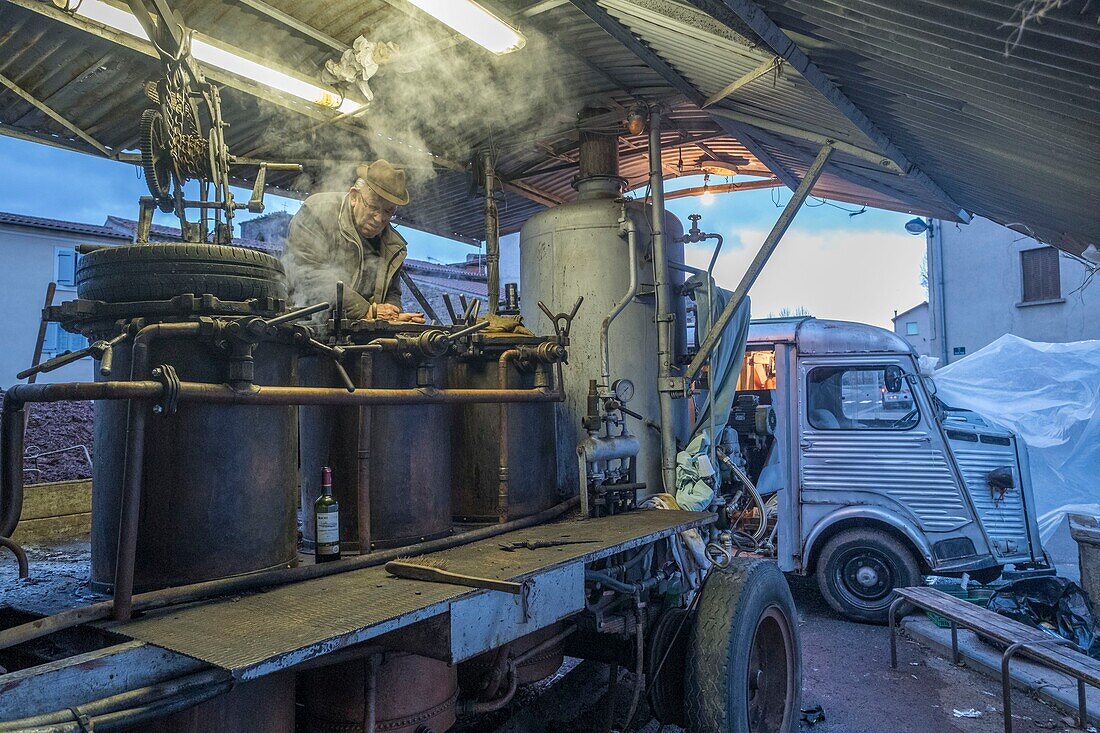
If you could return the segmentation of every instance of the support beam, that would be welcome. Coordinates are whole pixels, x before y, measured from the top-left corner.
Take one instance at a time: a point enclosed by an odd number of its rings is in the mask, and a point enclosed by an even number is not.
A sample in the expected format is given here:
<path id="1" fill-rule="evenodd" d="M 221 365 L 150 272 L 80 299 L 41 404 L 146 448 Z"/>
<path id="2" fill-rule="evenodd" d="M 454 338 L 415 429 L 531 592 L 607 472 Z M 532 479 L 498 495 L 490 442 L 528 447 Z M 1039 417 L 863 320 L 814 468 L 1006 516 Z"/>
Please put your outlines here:
<path id="1" fill-rule="evenodd" d="M 954 213 L 960 221 L 969 222 L 972 216 L 964 210 L 930 178 L 905 156 L 883 132 L 829 79 L 777 24 L 773 22 L 753 0 L 689 0 L 691 4 L 718 19 L 734 30 L 743 23 L 757 35 L 771 51 L 795 68 L 809 84 L 871 141 L 911 179 L 930 192 Z"/>
<path id="2" fill-rule="evenodd" d="M 0 83 L 9 89 L 22 99 L 36 108 L 48 117 L 68 130 L 106 157 L 113 157 L 114 153 L 100 142 L 88 134 L 81 128 L 63 116 L 22 88 L 12 80 L 0 73 Z"/>
<path id="3" fill-rule="evenodd" d="M 777 56 L 766 61 L 751 71 L 741 76 L 719 92 L 706 99 L 702 106 L 705 109 L 724 99 L 742 87 L 775 70 L 777 75 L 784 61 Z"/>
<path id="4" fill-rule="evenodd" d="M 565 200 L 560 197 L 527 184 L 520 182 L 516 182 L 502 181 L 501 184 L 504 189 L 517 194 L 535 203 L 548 207 L 559 206 L 565 203 Z"/>
<path id="5" fill-rule="evenodd" d="M 636 38 L 633 33 L 609 14 L 593 0 L 570 0 L 570 2 L 617 41 L 651 68 L 676 90 L 695 105 L 702 107 L 705 97 L 673 67 L 655 52 Z M 743 125 L 731 120 L 715 120 L 721 129 L 743 144 L 762 163 L 792 189 L 798 187 L 798 179 L 756 142 Z"/>
<path id="6" fill-rule="evenodd" d="M 780 187 L 784 185 L 780 180 L 774 179 L 768 179 L 725 184 L 720 184 L 689 188 L 665 193 L 664 198 L 668 200 L 698 196 L 708 193 L 715 194 L 764 189 Z"/>
<path id="7" fill-rule="evenodd" d="M 781 123 L 723 108 L 713 108 L 710 113 L 718 116 L 784 136 L 791 137 L 820 145 L 832 144 L 836 151 L 872 163 L 877 167 L 899 175 L 904 175 L 904 171 L 892 160 L 881 153 L 856 146 L 824 135 Z"/>
<path id="8" fill-rule="evenodd" d="M 12 4 L 93 35 L 159 61 L 159 56 L 151 43 L 59 10 L 53 4 L 36 0 L 6 0 Z M 318 120 L 325 120 L 336 113 L 279 93 L 266 86 L 204 64 L 199 64 L 208 79 L 246 93 L 282 107 L 301 113 Z"/>
<path id="9" fill-rule="evenodd" d="M 709 330 L 694 358 L 684 373 L 685 385 L 700 373 L 704 364 L 721 338 L 725 328 L 757 279 L 819 177 L 834 147 L 826 145 L 821 149 L 746 271 L 722 312 Z"/>
<path id="10" fill-rule="evenodd" d="M 281 24 L 285 25 L 341 53 L 350 47 L 348 45 L 308 25 L 260 0 L 239 0 L 241 4 L 245 5 L 267 16 Z"/>

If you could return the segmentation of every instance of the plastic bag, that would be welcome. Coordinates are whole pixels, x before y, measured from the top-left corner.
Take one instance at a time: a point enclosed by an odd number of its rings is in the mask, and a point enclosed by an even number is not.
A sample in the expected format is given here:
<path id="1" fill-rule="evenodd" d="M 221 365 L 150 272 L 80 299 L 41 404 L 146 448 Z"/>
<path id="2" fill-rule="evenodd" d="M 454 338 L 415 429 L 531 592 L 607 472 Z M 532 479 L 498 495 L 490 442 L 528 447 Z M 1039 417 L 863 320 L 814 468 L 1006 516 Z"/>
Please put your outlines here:
<path id="1" fill-rule="evenodd" d="M 988 609 L 1029 626 L 1069 640 L 1076 644 L 1080 650 L 1100 660 L 1100 641 L 1087 594 L 1074 582 L 1062 577 L 1039 577 L 1018 580 L 1000 588 L 989 598 Z"/>
<path id="2" fill-rule="evenodd" d="M 940 399 L 947 405 L 970 410 L 1018 435 L 1026 445 L 1041 538 L 1046 543 L 1063 522 L 1067 511 L 1100 514 L 1094 479 L 1100 471 L 1100 340 L 1053 344 L 1030 341 L 1007 334 L 977 352 L 937 370 L 933 378 Z"/>

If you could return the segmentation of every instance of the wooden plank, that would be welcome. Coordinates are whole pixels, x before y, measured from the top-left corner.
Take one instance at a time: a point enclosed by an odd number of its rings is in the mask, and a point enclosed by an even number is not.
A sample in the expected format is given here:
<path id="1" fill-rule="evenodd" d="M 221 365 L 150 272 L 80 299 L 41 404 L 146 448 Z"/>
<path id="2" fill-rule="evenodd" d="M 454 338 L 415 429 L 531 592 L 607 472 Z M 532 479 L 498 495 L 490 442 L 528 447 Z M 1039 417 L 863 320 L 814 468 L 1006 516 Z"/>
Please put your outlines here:
<path id="1" fill-rule="evenodd" d="M 32 484 L 25 487 L 23 508 L 21 516 L 22 521 L 45 518 L 87 513 L 91 511 L 91 479 Z"/>
<path id="2" fill-rule="evenodd" d="M 13 540 L 21 544 L 32 544 L 84 537 L 90 533 L 91 525 L 91 512 L 72 514 L 55 517 L 48 517 L 21 521 L 13 535 Z"/>
<path id="3" fill-rule="evenodd" d="M 987 636 L 1005 644 L 1027 641 L 1042 642 L 1043 646 L 1022 648 L 1019 653 L 1063 672 L 1083 679 L 1090 684 L 1100 686 L 1100 661 L 1067 646 L 1050 645 L 1052 637 L 1048 634 L 1006 617 L 933 588 L 904 588 L 896 590 L 898 594 L 919 606 L 944 616 L 982 636 Z"/>

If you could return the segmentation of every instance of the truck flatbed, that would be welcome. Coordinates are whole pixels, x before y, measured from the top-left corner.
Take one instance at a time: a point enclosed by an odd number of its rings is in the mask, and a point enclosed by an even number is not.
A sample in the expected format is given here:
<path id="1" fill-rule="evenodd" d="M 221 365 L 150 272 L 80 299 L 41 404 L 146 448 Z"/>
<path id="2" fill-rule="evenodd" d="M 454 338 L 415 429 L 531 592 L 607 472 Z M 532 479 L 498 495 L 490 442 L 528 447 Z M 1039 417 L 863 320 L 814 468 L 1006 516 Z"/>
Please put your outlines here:
<path id="1" fill-rule="evenodd" d="M 36 714 L 42 699 L 30 691 L 51 689 L 49 708 L 57 708 L 58 694 L 73 706 L 90 693 L 97 697 L 132 688 L 133 680 L 118 687 L 109 669 L 121 670 L 152 652 L 172 658 L 158 667 L 163 670 L 222 668 L 241 681 L 261 677 L 417 624 L 418 647 L 438 658 L 459 662 L 548 625 L 584 608 L 584 565 L 716 521 L 712 513 L 648 510 L 595 519 L 571 519 L 514 531 L 422 557 L 457 573 L 530 583 L 526 614 L 519 597 L 502 592 L 396 578 L 378 566 L 283 586 L 243 596 L 234 596 L 151 612 L 126 623 L 105 623 L 97 625 L 124 643 L 107 650 L 56 661 L 4 675 L 13 702 L 26 701 L 0 713 L 0 721 Z M 56 687 L 57 680 L 73 679 L 70 664 L 86 667 L 93 661 L 105 686 Z M 578 544 L 505 551 L 502 543 L 564 539 Z"/>

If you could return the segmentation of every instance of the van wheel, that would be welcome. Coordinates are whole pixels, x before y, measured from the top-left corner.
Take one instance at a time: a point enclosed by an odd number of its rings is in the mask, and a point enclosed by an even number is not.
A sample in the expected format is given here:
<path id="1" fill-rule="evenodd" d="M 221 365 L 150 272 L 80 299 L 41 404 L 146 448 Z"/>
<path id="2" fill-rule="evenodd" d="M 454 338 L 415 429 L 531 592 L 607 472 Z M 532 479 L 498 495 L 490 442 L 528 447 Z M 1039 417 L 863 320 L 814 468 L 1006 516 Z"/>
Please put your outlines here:
<path id="1" fill-rule="evenodd" d="M 734 560 L 726 569 L 713 569 L 702 589 L 697 611 L 688 640 L 684 680 L 684 713 L 689 733 L 793 733 L 798 730 L 801 688 L 801 658 L 796 611 L 786 579 L 773 562 L 764 560 Z"/>
<path id="2" fill-rule="evenodd" d="M 817 579 L 822 596 L 833 609 L 856 621 L 879 624 L 887 624 L 889 607 L 895 598 L 894 588 L 920 585 L 921 575 L 918 560 L 906 545 L 888 533 L 874 529 L 851 529 L 840 532 L 829 540 L 821 551 L 817 564 Z M 899 612 L 903 615 L 911 610 L 903 607 Z"/>

